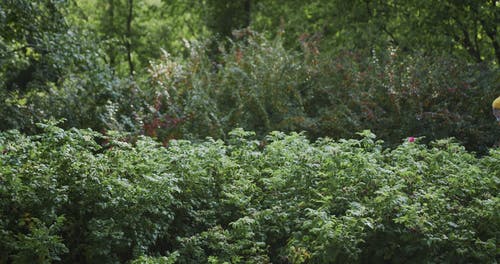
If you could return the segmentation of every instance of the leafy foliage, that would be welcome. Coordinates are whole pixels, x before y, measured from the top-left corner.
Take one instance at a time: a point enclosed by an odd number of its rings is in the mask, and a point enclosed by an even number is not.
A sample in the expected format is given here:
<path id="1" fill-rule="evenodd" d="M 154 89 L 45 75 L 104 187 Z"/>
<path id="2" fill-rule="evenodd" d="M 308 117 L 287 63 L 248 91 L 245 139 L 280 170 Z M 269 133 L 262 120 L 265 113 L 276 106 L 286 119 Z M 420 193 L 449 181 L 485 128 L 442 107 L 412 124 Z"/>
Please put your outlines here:
<path id="1" fill-rule="evenodd" d="M 1 23 L 0 48 L 0 115 L 2 119 L 0 129 L 4 130 L 16 128 L 28 133 L 34 133 L 37 129 L 35 124 L 45 119 L 65 119 L 65 127 L 93 128 L 99 130 L 112 128 L 133 131 L 138 126 L 133 114 L 140 112 L 140 106 L 137 102 L 137 87 L 127 79 L 118 79 L 103 58 L 103 53 L 92 32 L 70 25 L 65 18 L 67 4 L 63 1 L 21 1 L 1 1 L 0 6 L 0 13 L 4 15 L 5 23 Z"/>
<path id="2" fill-rule="evenodd" d="M 1 262 L 31 263 L 35 259 L 40 262 L 85 263 L 112 263 L 130 261 L 134 263 L 332 263 L 342 262 L 363 263 L 410 262 L 446 263 L 495 262 L 499 232 L 499 150 L 494 150 L 480 159 L 451 140 L 434 141 L 428 146 L 415 142 L 405 142 L 392 149 L 385 148 L 369 130 L 360 133 L 361 138 L 335 141 L 325 138 L 312 143 L 301 134 L 273 132 L 262 142 L 255 140 L 255 133 L 239 129 L 231 131 L 227 143 L 210 139 L 197 143 L 174 139 L 166 149 L 146 136 L 137 138 L 114 132 L 104 135 L 88 130 L 63 130 L 52 124 L 39 125 L 44 132 L 33 136 L 25 136 L 16 131 L 0 133 L 0 253 Z"/>
<path id="3" fill-rule="evenodd" d="M 203 139 L 206 135 L 227 140 L 227 133 L 236 127 L 242 127 L 263 136 L 272 131 L 306 131 L 312 139 L 327 136 L 337 139 L 353 136 L 354 131 L 371 129 L 390 146 L 398 145 L 400 137 L 423 136 L 427 141 L 454 136 L 469 149 L 483 153 L 496 141 L 494 120 L 490 114 L 490 101 L 497 96 L 500 73 L 496 62 L 498 42 L 494 37 L 499 27 L 492 22 L 498 17 L 497 1 L 466 1 L 462 3 L 423 1 L 396 3 L 392 1 L 240 1 L 143 1 L 123 0 L 89 1 L 1 1 L 0 9 L 0 130 L 17 129 L 29 134 L 37 132 L 36 123 L 48 119 L 64 120 L 63 127 L 91 128 L 98 131 L 117 130 L 156 137 L 166 146 L 171 139 Z M 210 34 L 219 36 L 206 41 Z"/>
<path id="4" fill-rule="evenodd" d="M 313 138 L 328 136 L 335 138 L 352 137 L 355 130 L 371 129 L 389 144 L 398 144 L 400 139 L 411 135 L 424 136 L 430 140 L 454 136 L 471 149 L 484 151 L 495 142 L 493 117 L 490 113 L 490 98 L 494 98 L 500 82 L 498 69 L 489 68 L 484 65 L 470 65 L 461 60 L 448 56 L 402 55 L 398 49 L 393 48 L 379 52 L 373 51 L 372 56 L 366 57 L 359 53 L 346 50 L 336 55 L 323 55 L 314 42 L 305 42 L 301 52 L 285 50 L 281 36 L 271 41 L 256 32 L 245 30 L 234 33 L 239 37 L 228 49 L 220 47 L 221 54 L 215 65 L 204 45 L 191 43 L 191 56 L 185 62 L 166 53 L 160 60 L 153 63 L 150 70 L 152 88 L 149 101 L 156 104 L 148 123 L 155 126 L 147 128 L 150 135 L 166 140 L 173 138 L 202 138 L 206 136 L 222 138 L 236 126 L 257 132 L 261 136 L 274 130 L 285 131 L 306 131 Z"/>
<path id="5" fill-rule="evenodd" d="M 167 176 L 166 163 L 156 159 L 165 156 L 145 149 L 154 148 L 155 143 L 146 139 L 133 148 L 129 144 L 110 140 L 110 150 L 100 154 L 101 148 L 94 140 L 101 136 L 89 130 L 77 130 L 65 131 L 53 126 L 45 126 L 43 135 L 27 138 L 16 133 L 7 133 L 2 138 L 3 153 L 2 158 L 2 201 L 5 201 L 2 208 L 2 215 L 9 218 L 1 218 L 7 241 L 12 240 L 12 244 L 3 244 L 3 259 L 11 255 L 14 259 L 23 254 L 22 248 L 32 245 L 28 250 L 32 252 L 39 252 L 35 246 L 41 245 L 50 247 L 44 250 L 52 256 L 38 255 L 49 261 L 62 257 L 70 262 L 83 259 L 89 262 L 102 261 L 108 262 L 129 259 L 133 256 L 145 253 L 146 249 L 155 243 L 156 237 L 167 229 L 173 217 L 171 211 L 167 209 L 173 201 L 173 193 L 178 192 L 174 178 Z M 62 245 L 64 250 L 70 249 L 68 254 L 64 255 L 53 251 Z M 23 236 L 38 242 L 27 244 L 22 241 Z M 57 247 L 46 244 L 51 240 L 58 242 Z M 46 242 L 35 236 L 43 235 L 47 238 Z M 23 245 L 12 249 L 8 248 L 17 244 Z M 56 223 L 63 228 L 50 227 Z M 157 147 L 158 152 L 166 151 Z"/>
<path id="6" fill-rule="evenodd" d="M 363 51 L 367 54 L 372 50 L 380 51 L 392 46 L 408 54 L 419 53 L 434 55 L 452 54 L 474 63 L 483 62 L 498 66 L 500 62 L 500 43 L 497 35 L 500 29 L 498 23 L 493 22 L 499 19 L 499 1 L 452 1 L 446 0 L 437 2 L 425 0 L 400 2 L 391 0 L 385 1 L 368 1 L 356 0 L 352 1 L 338 0 L 325 1 L 321 0 L 301 1 L 297 0 L 281 1 L 255 1 L 252 11 L 252 27 L 259 31 L 272 29 L 270 33 L 278 32 L 278 28 L 289 33 L 286 38 L 287 47 L 297 47 L 300 42 L 307 40 L 316 42 L 324 51 L 335 52 L 346 48 L 350 50 Z"/>

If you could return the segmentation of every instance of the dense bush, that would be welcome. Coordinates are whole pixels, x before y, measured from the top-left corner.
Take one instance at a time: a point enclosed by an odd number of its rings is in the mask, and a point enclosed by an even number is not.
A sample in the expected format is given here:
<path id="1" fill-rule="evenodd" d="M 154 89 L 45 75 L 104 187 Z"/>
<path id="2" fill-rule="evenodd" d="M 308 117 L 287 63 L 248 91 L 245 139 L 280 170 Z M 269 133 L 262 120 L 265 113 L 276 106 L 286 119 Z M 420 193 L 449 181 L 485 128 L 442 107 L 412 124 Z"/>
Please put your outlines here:
<path id="1" fill-rule="evenodd" d="M 372 130 L 389 144 L 393 146 L 399 143 L 399 139 L 409 136 L 425 136 L 427 141 L 454 136 L 469 149 L 484 151 L 496 141 L 494 119 L 491 113 L 491 102 L 500 88 L 499 70 L 483 65 L 470 65 L 456 58 L 421 54 L 409 55 L 392 48 L 378 53 L 374 50 L 371 55 L 347 51 L 332 55 L 322 54 L 314 42 L 303 41 L 302 52 L 285 50 L 279 37 L 271 41 L 254 32 L 246 30 L 234 34 L 239 37 L 228 49 L 220 47 L 220 55 L 215 63 L 203 45 L 191 44 L 191 55 L 186 61 L 166 55 L 151 65 L 151 102 L 156 102 L 156 107 L 147 121 L 149 134 L 163 139 L 178 138 L 192 138 L 210 136 L 221 138 L 235 127 L 242 127 L 262 135 L 274 130 L 285 131 L 307 131 L 312 138 L 328 136 L 336 139 L 354 136 L 352 131 Z"/>
<path id="2" fill-rule="evenodd" d="M 228 132 L 237 127 L 255 131 L 261 137 L 274 130 L 285 131 L 305 131 L 311 139 L 327 136 L 337 139 L 353 136 L 353 131 L 372 130 L 390 146 L 397 145 L 400 138 L 411 136 L 425 136 L 427 141 L 454 136 L 469 149 L 483 152 L 497 140 L 494 131 L 496 125 L 491 114 L 490 102 L 500 88 L 500 75 L 497 67 L 490 65 L 468 65 L 466 60 L 434 54 L 411 54 L 391 48 L 384 50 L 380 47 L 367 54 L 365 50 L 324 53 L 315 38 L 303 37 L 299 41 L 303 50 L 289 50 L 284 47 L 281 35 L 271 40 L 251 30 L 234 31 L 234 42 L 203 43 L 186 41 L 187 58 L 170 56 L 166 51 L 163 57 L 151 63 L 148 78 L 143 75 L 129 78 L 119 77 L 114 69 L 108 64 L 103 47 L 91 31 L 62 22 L 66 8 L 64 4 L 53 5 L 49 2 L 23 0 L 21 6 L 14 1 L 6 1 L 0 8 L 8 11 L 0 14 L 8 23 L 0 26 L 5 32 L 0 43 L 11 43 L 0 48 L 5 55 L 0 60 L 0 81 L 0 130 L 18 129 L 26 133 L 36 133 L 35 124 L 45 119 L 64 119 L 63 127 L 91 128 L 98 131 L 113 130 L 127 131 L 159 138 L 166 145 L 170 139 L 199 139 L 208 136 L 225 139 Z M 12 22 L 17 20 L 33 23 L 28 27 Z M 40 21 L 30 21 L 31 16 L 39 13 Z M 213 48 L 219 46 L 215 54 Z"/>
<path id="3" fill-rule="evenodd" d="M 314 126 L 304 128 L 317 136 L 348 137 L 351 132 L 368 128 L 391 145 L 397 144 L 399 139 L 410 135 L 424 136 L 427 141 L 450 137 L 455 137 L 469 149 L 482 151 L 493 144 L 497 138 L 494 132 L 496 124 L 491 114 L 491 99 L 496 97 L 496 93 L 499 89 L 500 71 L 480 65 L 469 65 L 460 60 L 446 56 L 402 55 L 395 49 L 390 49 L 384 53 L 378 54 L 374 52 L 371 57 L 363 57 L 351 52 L 347 52 L 330 60 L 321 61 L 312 78 L 311 87 L 307 92 L 307 103 L 308 115 L 315 121 Z M 325 99 L 317 101 L 317 97 Z"/>
<path id="4" fill-rule="evenodd" d="M 20 0 L 12 1 L 0 1 L 0 130 L 17 129 L 27 133 L 34 133 L 36 129 L 35 124 L 45 119 L 53 118 L 66 120 L 62 125 L 66 127 L 92 128 L 96 130 L 112 128 L 133 131 L 139 126 L 134 117 L 140 111 L 141 107 L 136 85 L 127 78 L 119 78 L 112 67 L 107 63 L 101 42 L 92 31 L 70 24 L 66 18 L 68 1 Z"/>
<path id="5" fill-rule="evenodd" d="M 498 255 L 497 247 L 499 236 L 499 201 L 500 151 L 492 149 L 488 155 L 478 158 L 450 140 L 433 141 L 430 146 L 405 142 L 393 149 L 385 148 L 369 131 L 362 132 L 360 140 L 341 140 L 321 139 L 311 144 L 302 134 L 273 132 L 263 141 L 253 140 L 254 134 L 240 129 L 231 132 L 227 143 L 210 139 L 197 143 L 172 140 L 166 148 L 146 137 L 135 138 L 122 134 L 109 132 L 107 136 L 88 130 L 63 130 L 53 125 L 41 125 L 42 134 L 26 136 L 14 131 L 0 133 L 0 263 L 60 262 L 65 263 L 113 263 L 131 261 L 135 263 L 354 263 L 494 263 Z"/>

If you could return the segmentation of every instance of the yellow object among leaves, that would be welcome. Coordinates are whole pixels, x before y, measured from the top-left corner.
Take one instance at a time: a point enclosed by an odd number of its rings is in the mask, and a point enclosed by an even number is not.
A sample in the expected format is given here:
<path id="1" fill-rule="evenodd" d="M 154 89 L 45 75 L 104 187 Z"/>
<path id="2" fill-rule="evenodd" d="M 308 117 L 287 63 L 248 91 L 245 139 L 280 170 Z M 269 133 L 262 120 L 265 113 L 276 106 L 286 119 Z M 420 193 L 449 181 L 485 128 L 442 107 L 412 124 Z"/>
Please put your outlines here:
<path id="1" fill-rule="evenodd" d="M 494 109 L 500 109 L 500 96 L 498 97 L 493 101 L 492 106 Z"/>
<path id="2" fill-rule="evenodd" d="M 493 114 L 496 118 L 497 122 L 500 122 L 500 97 L 498 97 L 493 101 L 492 105 L 493 109 Z"/>

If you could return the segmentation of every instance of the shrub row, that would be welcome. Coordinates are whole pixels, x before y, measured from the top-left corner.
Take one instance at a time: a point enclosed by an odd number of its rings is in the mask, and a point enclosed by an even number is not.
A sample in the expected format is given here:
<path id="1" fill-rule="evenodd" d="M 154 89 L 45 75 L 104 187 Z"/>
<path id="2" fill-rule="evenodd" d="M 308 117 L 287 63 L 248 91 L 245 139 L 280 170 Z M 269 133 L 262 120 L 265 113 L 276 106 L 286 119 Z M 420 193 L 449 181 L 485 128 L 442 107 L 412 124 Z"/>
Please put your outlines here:
<path id="1" fill-rule="evenodd" d="M 44 133 L 27 137 L 15 131 L 0 133 L 0 263 L 188 263 L 494 263 L 498 256 L 499 224 L 499 201 L 500 151 L 492 149 L 489 154 L 479 158 L 451 140 L 434 141 L 429 147 L 419 143 L 405 142 L 392 149 L 385 148 L 369 131 L 362 132 L 360 139 L 342 140 L 320 139 L 312 143 L 301 134 L 273 132 L 263 141 L 253 139 L 254 133 L 238 129 L 231 132 L 227 143 L 209 138 L 203 142 L 171 141 L 167 148 L 146 137 L 133 138 L 117 133 L 101 134 L 88 130 L 63 130 L 51 124 L 40 126 Z"/>
<path id="2" fill-rule="evenodd" d="M 462 60 L 447 56 L 426 54 L 406 54 L 396 49 L 374 50 L 369 54 L 353 51 L 346 51 L 333 54 L 324 53 L 312 43 L 305 43 L 302 51 L 286 50 L 280 38 L 269 40 L 254 32 L 243 31 L 240 38 L 226 48 L 221 46 L 219 56 L 215 59 L 211 57 L 204 45 L 194 44 L 190 47 L 190 57 L 186 60 L 171 57 L 167 54 L 152 64 L 150 84 L 153 93 L 147 101 L 155 105 L 146 119 L 146 133 L 167 141 L 171 138 L 203 138 L 207 136 L 222 138 L 235 127 L 241 127 L 263 136 L 272 131 L 306 131 L 311 139 L 327 136 L 336 139 L 353 137 L 355 131 L 370 129 L 390 146 L 398 145 L 399 139 L 409 136 L 425 136 L 427 141 L 455 136 L 468 150 L 484 151 L 496 141 L 494 118 L 491 113 L 491 103 L 500 89 L 500 75 L 498 69 L 484 65 L 471 65 Z"/>
<path id="3" fill-rule="evenodd" d="M 262 137 L 272 131 L 306 131 L 310 139 L 328 136 L 335 139 L 353 137 L 355 131 L 370 129 L 390 146 L 398 145 L 400 138 L 411 136 L 425 136 L 427 141 L 455 136 L 468 150 L 484 152 L 498 140 L 494 132 L 497 128 L 491 112 L 491 102 L 500 88 L 500 76 L 498 67 L 477 64 L 472 65 L 463 60 L 448 56 L 427 54 L 409 54 L 395 49 L 373 50 L 371 54 L 361 51 L 345 51 L 332 54 L 324 53 L 314 41 L 303 40 L 301 50 L 289 50 L 284 47 L 281 37 L 270 40 L 255 32 L 246 30 L 236 34 L 240 37 L 227 45 L 221 44 L 216 57 L 212 48 L 218 44 L 186 43 L 186 57 L 173 57 L 167 53 L 152 62 L 148 73 L 133 80 L 117 78 L 114 72 L 93 52 L 83 55 L 81 64 L 70 61 L 57 67 L 65 70 L 57 80 L 49 81 L 43 78 L 48 74 L 36 73 L 40 80 L 31 84 L 28 92 L 13 91 L 0 79 L 0 130 L 19 129 L 25 133 L 36 133 L 35 123 L 52 118 L 65 118 L 64 127 L 91 128 L 98 131 L 113 130 L 126 131 L 158 138 L 166 144 L 171 139 L 225 138 L 228 132 L 237 126 L 255 132 Z M 84 51 L 92 46 L 92 39 L 85 37 L 59 40 L 67 46 L 79 44 Z M 65 56 L 55 53 L 62 62 Z"/>

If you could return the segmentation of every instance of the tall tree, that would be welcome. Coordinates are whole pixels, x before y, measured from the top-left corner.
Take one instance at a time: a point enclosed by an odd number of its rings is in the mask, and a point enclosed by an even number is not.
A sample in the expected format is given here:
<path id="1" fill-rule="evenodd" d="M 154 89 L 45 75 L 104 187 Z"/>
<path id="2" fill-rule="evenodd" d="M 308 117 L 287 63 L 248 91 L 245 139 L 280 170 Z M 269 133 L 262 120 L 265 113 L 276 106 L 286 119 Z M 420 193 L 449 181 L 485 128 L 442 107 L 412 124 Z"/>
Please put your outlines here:
<path id="1" fill-rule="evenodd" d="M 207 33 L 202 18 L 205 11 L 205 2 L 201 0 L 172 1 L 154 0 L 135 1 L 131 0 L 108 0 L 104 1 L 94 0 L 74 0 L 72 14 L 75 20 L 85 20 L 85 26 L 91 30 L 97 32 L 101 40 L 106 46 L 107 59 L 120 75 L 129 76 L 135 73 L 141 75 L 149 65 L 149 60 L 161 57 L 161 48 L 171 53 L 178 54 L 183 51 L 184 39 L 192 40 Z"/>

